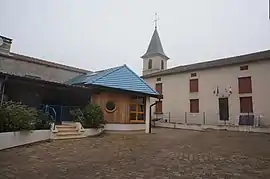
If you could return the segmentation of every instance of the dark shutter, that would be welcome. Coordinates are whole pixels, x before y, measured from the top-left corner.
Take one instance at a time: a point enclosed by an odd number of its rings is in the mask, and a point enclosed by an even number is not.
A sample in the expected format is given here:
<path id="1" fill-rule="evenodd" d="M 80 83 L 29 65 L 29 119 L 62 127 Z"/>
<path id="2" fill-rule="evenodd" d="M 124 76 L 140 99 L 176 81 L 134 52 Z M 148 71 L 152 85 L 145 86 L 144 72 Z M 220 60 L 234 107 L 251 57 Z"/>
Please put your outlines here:
<path id="1" fill-rule="evenodd" d="M 198 92 L 198 79 L 190 79 L 190 92 Z"/>
<path id="2" fill-rule="evenodd" d="M 156 106 L 156 111 L 154 112 L 158 113 L 162 113 L 162 101 L 157 101 Z"/>
<path id="3" fill-rule="evenodd" d="M 238 84 L 239 90 L 239 94 L 248 93 L 252 93 L 252 86 L 251 77 L 240 77 L 242 78 L 238 78 Z"/>
<path id="4" fill-rule="evenodd" d="M 240 112 L 243 113 L 253 113 L 253 106 L 252 97 L 240 97 Z"/>
<path id="5" fill-rule="evenodd" d="M 190 113 L 199 113 L 199 99 L 190 99 Z"/>
<path id="6" fill-rule="evenodd" d="M 157 83 L 156 86 L 156 91 L 160 94 L 162 94 L 162 83 Z"/>

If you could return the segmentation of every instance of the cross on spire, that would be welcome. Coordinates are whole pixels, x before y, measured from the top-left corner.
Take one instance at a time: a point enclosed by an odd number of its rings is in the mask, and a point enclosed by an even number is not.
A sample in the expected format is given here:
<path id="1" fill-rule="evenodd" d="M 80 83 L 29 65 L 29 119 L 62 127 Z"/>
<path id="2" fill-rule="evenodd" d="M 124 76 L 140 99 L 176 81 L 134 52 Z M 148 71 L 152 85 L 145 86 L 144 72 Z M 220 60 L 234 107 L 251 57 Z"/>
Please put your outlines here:
<path id="1" fill-rule="evenodd" d="M 159 14 L 155 13 L 155 21 L 154 19 L 155 25 L 155 29 L 157 29 L 157 21 L 159 20 L 158 15 Z"/>

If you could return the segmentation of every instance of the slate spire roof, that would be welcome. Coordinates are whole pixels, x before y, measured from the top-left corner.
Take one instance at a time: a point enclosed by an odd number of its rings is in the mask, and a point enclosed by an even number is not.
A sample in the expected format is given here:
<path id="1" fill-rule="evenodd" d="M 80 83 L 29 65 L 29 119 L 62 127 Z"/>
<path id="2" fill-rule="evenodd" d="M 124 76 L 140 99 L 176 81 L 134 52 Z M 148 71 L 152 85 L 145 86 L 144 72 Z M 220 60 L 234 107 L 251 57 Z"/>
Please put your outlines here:
<path id="1" fill-rule="evenodd" d="M 167 59 L 168 59 L 170 58 L 166 56 L 163 49 L 159 35 L 156 26 L 150 42 L 148 48 L 146 52 L 142 57 L 142 58 L 146 58 L 156 55 L 160 55 Z"/>
<path id="2" fill-rule="evenodd" d="M 153 89 L 141 78 L 138 75 L 125 65 L 121 65 L 123 66 L 120 66 L 103 70 L 94 72 L 90 72 L 86 74 L 76 77 L 66 82 L 66 84 L 75 85 L 94 86 L 98 86 L 111 88 L 128 91 L 135 92 L 155 97 L 160 95 L 160 94 Z"/>

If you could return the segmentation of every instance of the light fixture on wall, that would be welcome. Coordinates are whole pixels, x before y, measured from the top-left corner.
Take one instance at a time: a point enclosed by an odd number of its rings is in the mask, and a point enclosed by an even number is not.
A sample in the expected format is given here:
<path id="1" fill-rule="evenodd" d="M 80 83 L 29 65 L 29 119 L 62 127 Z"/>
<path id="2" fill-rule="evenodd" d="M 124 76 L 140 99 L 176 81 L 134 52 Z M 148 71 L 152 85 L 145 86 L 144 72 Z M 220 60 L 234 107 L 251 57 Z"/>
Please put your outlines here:
<path id="1" fill-rule="evenodd" d="M 214 94 L 218 97 L 230 97 L 231 94 L 232 96 L 232 89 L 230 85 L 229 87 L 224 89 L 225 90 L 220 90 L 219 86 L 218 86 L 214 89 L 213 94 Z M 221 92 L 224 91 L 224 93 Z"/>
<path id="2" fill-rule="evenodd" d="M 219 87 L 218 86 L 214 89 L 213 93 L 217 96 L 219 95 Z"/>

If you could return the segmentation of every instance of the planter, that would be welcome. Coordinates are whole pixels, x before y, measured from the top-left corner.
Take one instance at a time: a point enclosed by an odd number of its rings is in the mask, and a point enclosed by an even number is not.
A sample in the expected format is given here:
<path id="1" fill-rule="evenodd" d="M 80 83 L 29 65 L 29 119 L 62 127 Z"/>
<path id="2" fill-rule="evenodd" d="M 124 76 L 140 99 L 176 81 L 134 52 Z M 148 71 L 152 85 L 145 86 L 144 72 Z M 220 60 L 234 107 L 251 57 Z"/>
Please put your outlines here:
<path id="1" fill-rule="evenodd" d="M 103 128 L 98 129 L 92 128 L 84 128 L 83 133 L 82 131 L 82 135 L 86 137 L 93 136 L 97 136 L 101 134 L 104 130 Z"/>
<path id="2" fill-rule="evenodd" d="M 49 140 L 51 135 L 51 131 L 49 130 L 35 130 L 31 131 L 24 131 L 12 132 L 8 132 L 0 133 L 0 150 L 9 148 L 23 145 L 41 141 L 48 140 Z"/>
<path id="3" fill-rule="evenodd" d="M 106 124 L 104 127 L 105 130 L 108 131 L 144 131 L 145 129 L 145 124 Z"/>

